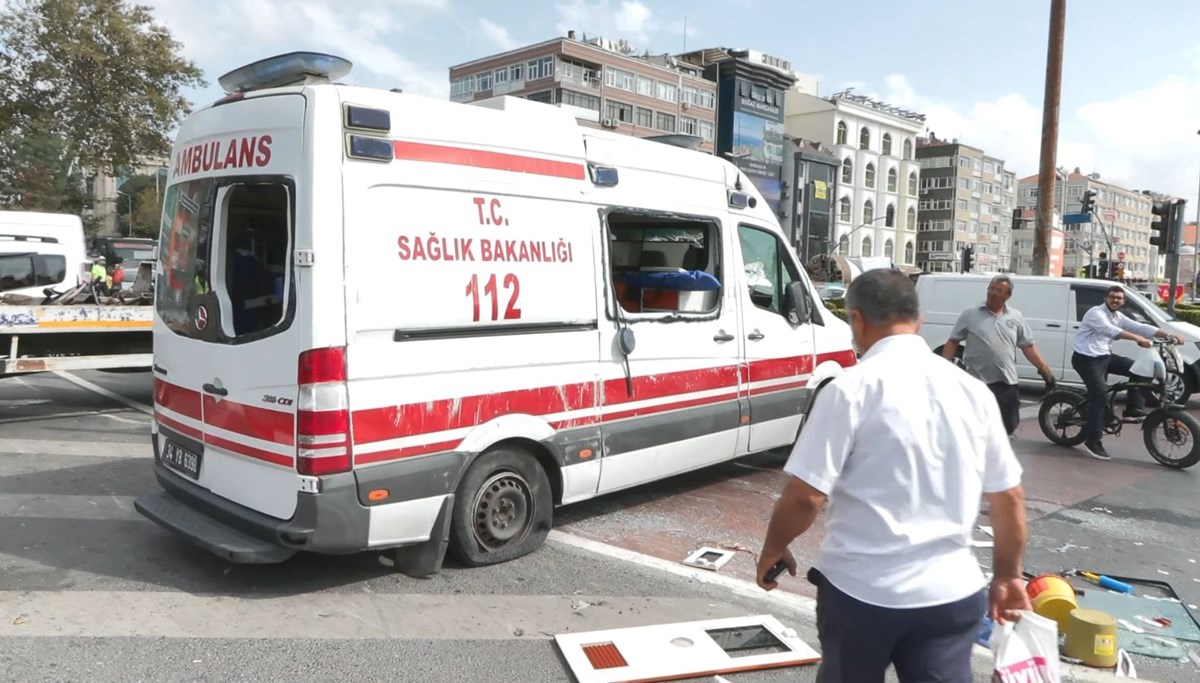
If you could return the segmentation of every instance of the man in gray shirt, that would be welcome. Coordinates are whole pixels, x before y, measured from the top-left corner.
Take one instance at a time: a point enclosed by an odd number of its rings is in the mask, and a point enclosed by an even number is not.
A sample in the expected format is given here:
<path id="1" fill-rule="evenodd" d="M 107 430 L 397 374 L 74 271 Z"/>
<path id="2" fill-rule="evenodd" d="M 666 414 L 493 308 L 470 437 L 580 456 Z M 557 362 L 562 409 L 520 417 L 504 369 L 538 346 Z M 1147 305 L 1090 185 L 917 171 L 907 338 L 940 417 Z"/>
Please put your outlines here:
<path id="1" fill-rule="evenodd" d="M 996 397 L 1006 430 L 1011 438 L 1019 423 L 1020 398 L 1016 365 L 1016 350 L 1020 350 L 1035 367 L 1049 388 L 1053 388 L 1055 381 L 1053 372 L 1036 347 L 1030 330 L 1019 311 L 1006 305 L 1013 292 L 1013 282 L 1007 275 L 998 275 L 989 283 L 985 304 L 964 310 L 959 317 L 943 349 L 943 357 L 953 360 L 957 354 L 960 343 L 967 341 L 962 360 L 968 372 L 986 383 Z"/>

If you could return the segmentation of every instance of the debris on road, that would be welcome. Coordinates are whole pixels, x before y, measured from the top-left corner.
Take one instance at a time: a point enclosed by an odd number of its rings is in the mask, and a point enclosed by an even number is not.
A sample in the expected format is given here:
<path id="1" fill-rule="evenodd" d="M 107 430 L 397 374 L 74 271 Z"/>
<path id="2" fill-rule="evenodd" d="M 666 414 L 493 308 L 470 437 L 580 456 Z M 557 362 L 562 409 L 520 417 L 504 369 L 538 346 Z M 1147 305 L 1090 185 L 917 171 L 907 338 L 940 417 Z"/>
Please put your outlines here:
<path id="1" fill-rule="evenodd" d="M 683 560 L 683 564 L 694 567 L 714 571 L 719 570 L 733 558 L 738 549 L 725 549 L 703 546 L 696 550 Z"/>
<path id="2" fill-rule="evenodd" d="M 29 619 L 27 614 L 22 614 L 18 616 L 12 621 L 13 625 L 20 625 L 28 623 Z"/>

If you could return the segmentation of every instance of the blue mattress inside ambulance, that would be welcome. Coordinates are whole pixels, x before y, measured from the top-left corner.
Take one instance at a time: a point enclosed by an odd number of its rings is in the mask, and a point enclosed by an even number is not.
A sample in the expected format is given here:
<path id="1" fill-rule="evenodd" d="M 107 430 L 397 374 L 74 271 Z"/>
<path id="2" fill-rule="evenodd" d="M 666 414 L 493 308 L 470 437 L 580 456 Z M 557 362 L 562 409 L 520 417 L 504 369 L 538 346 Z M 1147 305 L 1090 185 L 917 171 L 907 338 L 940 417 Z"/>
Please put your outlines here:
<path id="1" fill-rule="evenodd" d="M 626 272 L 620 274 L 621 279 L 629 284 L 644 288 L 668 290 L 691 291 L 708 291 L 720 289 L 720 282 L 712 275 L 703 271 L 691 271 L 657 272 Z"/>

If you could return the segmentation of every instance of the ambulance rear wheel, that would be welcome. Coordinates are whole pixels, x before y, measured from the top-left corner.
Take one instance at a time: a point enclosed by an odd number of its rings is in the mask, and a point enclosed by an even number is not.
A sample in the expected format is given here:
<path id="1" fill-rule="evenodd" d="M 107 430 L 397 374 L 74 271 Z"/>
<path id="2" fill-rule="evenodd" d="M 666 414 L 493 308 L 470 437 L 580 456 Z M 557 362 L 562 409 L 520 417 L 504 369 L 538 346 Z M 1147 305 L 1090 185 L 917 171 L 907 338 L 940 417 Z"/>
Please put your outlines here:
<path id="1" fill-rule="evenodd" d="M 532 455 L 515 449 L 499 448 L 483 454 L 470 466 L 457 491 L 451 527 L 449 550 L 453 558 L 462 564 L 470 567 L 501 563 L 526 555 L 542 545 L 552 526 L 553 500 L 550 482 L 543 468 Z"/>

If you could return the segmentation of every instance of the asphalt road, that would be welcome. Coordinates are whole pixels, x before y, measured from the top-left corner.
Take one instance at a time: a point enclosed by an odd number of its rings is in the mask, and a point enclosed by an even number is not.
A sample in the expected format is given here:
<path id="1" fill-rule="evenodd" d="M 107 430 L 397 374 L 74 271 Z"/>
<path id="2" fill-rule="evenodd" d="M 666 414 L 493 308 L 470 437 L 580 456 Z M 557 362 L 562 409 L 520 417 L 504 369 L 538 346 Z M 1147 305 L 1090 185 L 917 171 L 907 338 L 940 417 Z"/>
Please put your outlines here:
<path id="1" fill-rule="evenodd" d="M 349 557 L 299 556 L 281 565 L 245 566 L 227 564 L 162 530 L 133 511 L 132 498 L 154 488 L 148 439 L 150 382 L 146 374 L 79 373 L 69 376 L 45 374 L 0 381 L 0 680 L 364 680 L 441 681 L 482 680 L 556 681 L 571 680 L 551 636 L 558 633 L 771 613 L 815 648 L 817 640 L 805 583 L 790 579 L 786 591 L 765 596 L 746 581 L 749 562 L 744 556 L 718 574 L 681 567 L 681 553 L 706 537 L 724 539 L 740 532 L 756 551 L 762 529 L 753 516 L 767 514 L 780 476 L 769 457 L 724 466 L 563 509 L 550 541 L 538 553 L 500 566 L 467 570 L 448 565 L 438 576 L 418 581 L 395 573 L 379 552 Z M 1119 461 L 1101 464 L 1076 454 L 1021 455 L 1039 482 L 1030 505 L 1036 519 L 1029 558 L 1045 566 L 1092 563 L 1106 572 L 1144 575 L 1153 565 L 1187 570 L 1196 544 L 1194 474 L 1164 471 L 1123 446 L 1127 437 L 1112 448 Z M 672 531 L 682 516 L 698 517 L 703 530 L 679 534 L 681 546 L 645 547 L 651 531 Z M 813 681 L 815 667 L 726 676 L 731 681 Z M 1169 664 L 1168 677 L 1150 680 L 1194 680 L 1191 669 Z M 988 681 L 991 666 L 985 654 L 976 660 L 976 680 Z M 729 520 L 743 520 L 746 529 L 729 529 Z M 1052 481 L 1055 467 L 1067 471 L 1059 482 Z M 1137 552 L 1126 541 L 1133 538 L 1144 544 Z"/>

